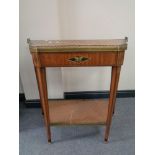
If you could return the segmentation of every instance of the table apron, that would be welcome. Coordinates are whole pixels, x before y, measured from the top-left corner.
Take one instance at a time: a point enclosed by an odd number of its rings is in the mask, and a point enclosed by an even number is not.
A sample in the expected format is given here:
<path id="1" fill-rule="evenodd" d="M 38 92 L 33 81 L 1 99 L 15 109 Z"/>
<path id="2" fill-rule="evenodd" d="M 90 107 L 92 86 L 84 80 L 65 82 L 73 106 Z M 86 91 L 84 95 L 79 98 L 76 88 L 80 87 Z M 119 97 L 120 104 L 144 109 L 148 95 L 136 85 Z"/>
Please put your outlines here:
<path id="1" fill-rule="evenodd" d="M 61 52 L 55 53 L 57 52 L 40 52 L 32 53 L 33 61 L 35 67 L 76 67 L 95 66 L 120 66 L 123 64 L 124 56 L 124 51 L 120 51 L 116 52 Z"/>

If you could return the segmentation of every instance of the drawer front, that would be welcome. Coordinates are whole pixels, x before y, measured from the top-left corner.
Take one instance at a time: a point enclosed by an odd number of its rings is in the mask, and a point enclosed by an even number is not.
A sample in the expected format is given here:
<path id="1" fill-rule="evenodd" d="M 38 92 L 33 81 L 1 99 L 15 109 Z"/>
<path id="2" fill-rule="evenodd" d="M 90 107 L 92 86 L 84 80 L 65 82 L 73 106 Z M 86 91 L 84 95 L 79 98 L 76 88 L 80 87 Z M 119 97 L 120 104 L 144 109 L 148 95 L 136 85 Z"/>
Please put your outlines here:
<path id="1" fill-rule="evenodd" d="M 38 53 L 40 64 L 41 66 L 50 67 L 62 67 L 62 66 L 66 67 L 70 67 L 87 66 L 109 66 L 116 65 L 117 61 L 117 52 L 81 52 L 76 52 L 56 53 L 52 53 L 45 52 L 47 53 L 41 52 L 43 53 Z"/>

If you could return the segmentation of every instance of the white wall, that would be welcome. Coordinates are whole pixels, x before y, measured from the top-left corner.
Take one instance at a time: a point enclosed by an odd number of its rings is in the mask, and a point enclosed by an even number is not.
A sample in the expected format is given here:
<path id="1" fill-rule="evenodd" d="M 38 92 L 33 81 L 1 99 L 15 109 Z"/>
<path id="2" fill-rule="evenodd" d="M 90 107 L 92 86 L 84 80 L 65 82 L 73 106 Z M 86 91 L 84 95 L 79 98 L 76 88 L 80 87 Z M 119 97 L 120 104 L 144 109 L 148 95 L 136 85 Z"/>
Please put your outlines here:
<path id="1" fill-rule="evenodd" d="M 19 93 L 24 93 L 23 88 L 23 86 L 21 80 L 20 73 L 19 76 Z"/>
<path id="2" fill-rule="evenodd" d="M 20 47 L 19 46 L 20 54 L 20 73 L 22 81 L 26 99 L 34 99 L 39 98 L 37 84 L 31 56 L 26 41 L 29 36 L 32 39 L 59 39 L 59 28 L 58 13 L 58 9 L 57 0 L 24 0 L 20 1 L 20 43 L 19 41 Z M 61 69 L 52 68 L 47 70 L 47 75 L 49 91 L 49 97 L 52 98 L 56 98 L 63 97 L 62 80 Z"/>
<path id="3" fill-rule="evenodd" d="M 32 59 L 28 51 L 28 47 L 26 43 L 26 38 L 30 37 L 32 39 L 92 39 L 123 38 L 127 35 L 129 39 L 128 48 L 126 52 L 124 63 L 121 74 L 119 86 L 119 90 L 134 89 L 134 28 L 134 0 L 73 0 L 24 0 L 20 2 L 20 72 L 24 90 L 27 99 L 34 99 L 38 98 L 38 93 L 34 71 L 32 63 Z M 110 81 L 110 68 L 105 68 L 100 67 L 96 68 L 60 68 L 48 69 L 48 73 L 47 78 L 48 84 L 49 98 L 63 98 L 63 91 L 83 91 L 108 90 Z"/>

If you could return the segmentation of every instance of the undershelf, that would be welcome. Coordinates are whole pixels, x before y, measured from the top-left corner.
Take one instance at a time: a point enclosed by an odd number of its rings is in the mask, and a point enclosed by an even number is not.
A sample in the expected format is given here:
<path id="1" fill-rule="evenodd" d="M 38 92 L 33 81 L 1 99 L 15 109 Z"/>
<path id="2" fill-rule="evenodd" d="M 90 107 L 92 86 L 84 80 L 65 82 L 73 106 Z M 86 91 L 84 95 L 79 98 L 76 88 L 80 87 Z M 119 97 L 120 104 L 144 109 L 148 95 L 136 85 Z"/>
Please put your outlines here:
<path id="1" fill-rule="evenodd" d="M 81 99 L 77 100 L 49 100 L 49 108 L 50 124 L 53 125 L 87 125 L 96 124 L 101 125 L 106 124 L 106 122 L 108 111 L 108 101 L 104 101 L 103 99 Z"/>

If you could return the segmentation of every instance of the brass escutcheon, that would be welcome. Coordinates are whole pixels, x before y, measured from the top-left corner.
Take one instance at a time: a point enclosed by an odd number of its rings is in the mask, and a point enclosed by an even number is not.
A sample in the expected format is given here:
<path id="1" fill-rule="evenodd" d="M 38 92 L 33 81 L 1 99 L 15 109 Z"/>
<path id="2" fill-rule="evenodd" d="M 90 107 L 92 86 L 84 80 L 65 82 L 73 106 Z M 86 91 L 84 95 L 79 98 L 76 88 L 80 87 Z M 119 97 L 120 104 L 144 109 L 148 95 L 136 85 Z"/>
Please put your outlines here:
<path id="1" fill-rule="evenodd" d="M 87 61 L 89 58 L 81 56 L 76 56 L 67 60 L 75 62 L 80 62 Z"/>

